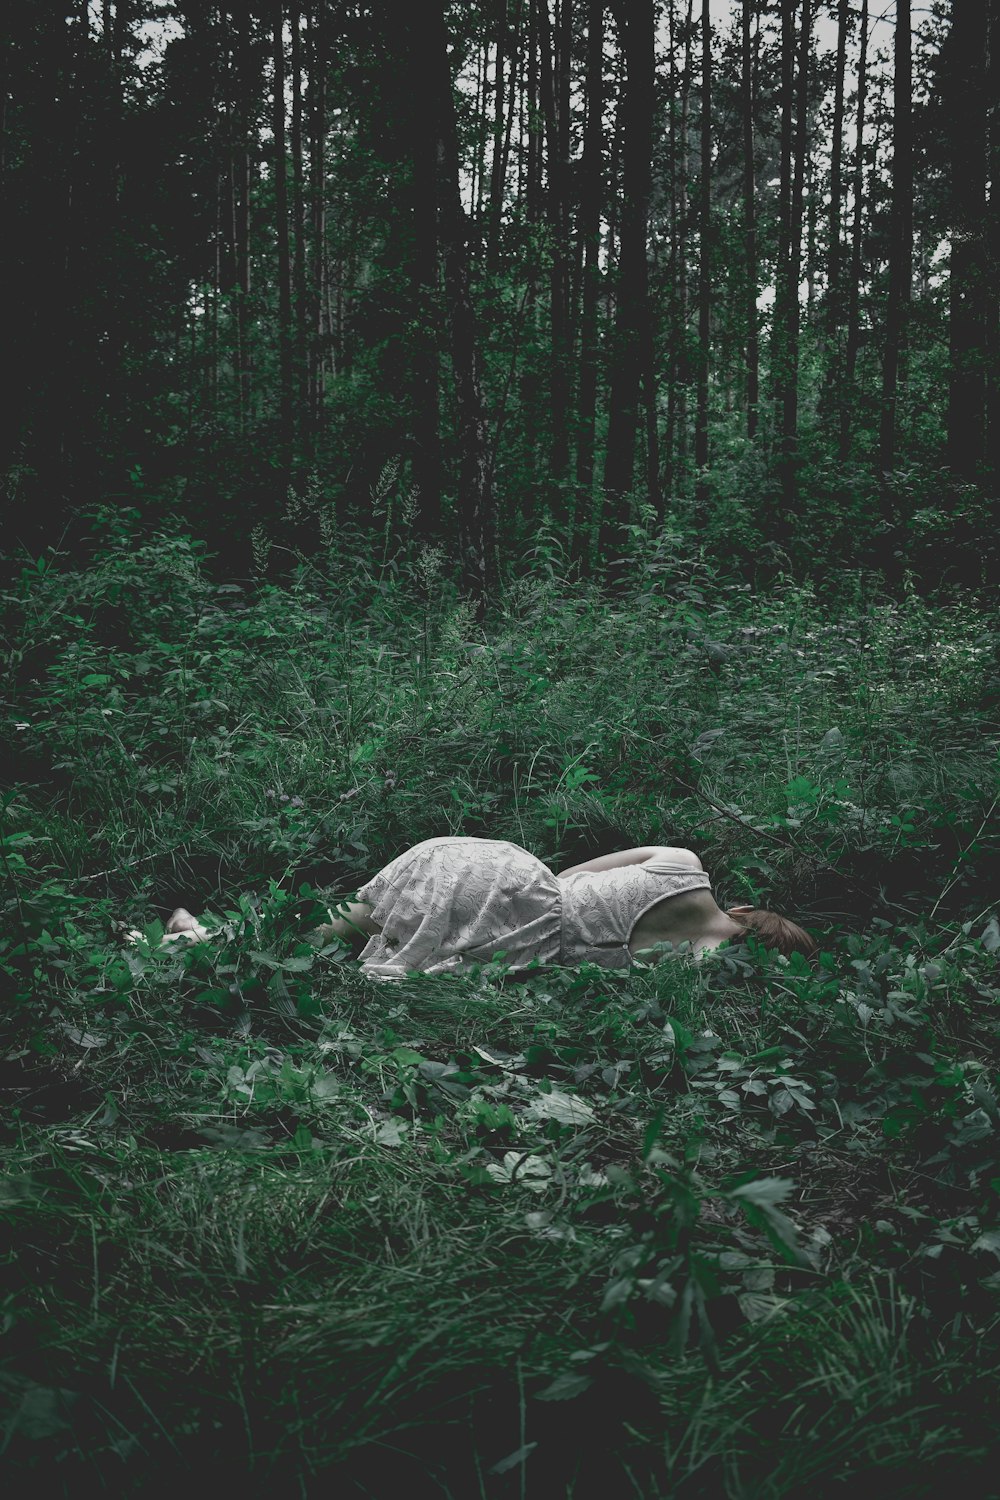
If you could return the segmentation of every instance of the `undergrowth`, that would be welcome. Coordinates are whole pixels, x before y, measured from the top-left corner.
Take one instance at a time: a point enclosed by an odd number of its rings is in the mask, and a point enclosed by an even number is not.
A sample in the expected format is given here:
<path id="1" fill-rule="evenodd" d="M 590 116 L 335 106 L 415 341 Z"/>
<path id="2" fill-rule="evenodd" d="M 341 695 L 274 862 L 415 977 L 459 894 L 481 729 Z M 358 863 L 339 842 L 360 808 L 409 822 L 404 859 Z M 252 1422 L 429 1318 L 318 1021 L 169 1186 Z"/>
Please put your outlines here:
<path id="1" fill-rule="evenodd" d="M 7 995 L 0 1074 L 4 1270 L 0 1386 L 5 1472 L 35 1494 L 149 1494 L 149 1483 L 295 1493 L 466 1496 L 825 1496 L 852 1482 L 932 1496 L 946 1479 L 985 1495 L 997 1439 L 1000 1260 L 996 871 L 996 620 L 972 600 L 888 599 L 867 576 L 842 573 L 823 594 L 785 577 L 763 590 L 722 575 L 675 537 L 637 538 L 629 585 L 614 592 L 566 577 L 552 543 L 524 561 L 482 628 L 450 584 L 441 554 L 412 548 L 365 569 L 345 545 L 282 582 L 218 580 L 198 545 L 180 534 L 141 537 L 104 516 L 85 565 L 53 554 L 23 564 L 6 591 L 2 974 Z M 625 844 L 679 842 L 698 849 L 721 899 L 773 903 L 820 938 L 815 965 L 742 946 L 613 973 L 585 966 L 511 977 L 498 962 L 466 975 L 372 983 L 343 948 L 304 941 L 328 888 L 347 894 L 408 844 L 448 831 L 513 839 L 556 868 Z M 216 941 L 180 953 L 158 948 L 164 917 L 177 902 L 220 917 Z"/>

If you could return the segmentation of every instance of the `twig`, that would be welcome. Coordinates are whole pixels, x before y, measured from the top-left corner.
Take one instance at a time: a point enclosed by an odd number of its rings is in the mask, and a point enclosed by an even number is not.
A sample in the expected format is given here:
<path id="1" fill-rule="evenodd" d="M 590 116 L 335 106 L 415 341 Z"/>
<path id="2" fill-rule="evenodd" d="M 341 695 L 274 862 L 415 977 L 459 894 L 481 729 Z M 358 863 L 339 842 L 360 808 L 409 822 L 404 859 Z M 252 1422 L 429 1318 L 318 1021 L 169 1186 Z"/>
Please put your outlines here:
<path id="1" fill-rule="evenodd" d="M 947 894 L 959 878 L 960 872 L 959 867 L 965 856 L 975 843 L 982 833 L 996 809 L 999 798 L 995 798 L 976 833 L 966 846 L 959 853 L 952 866 L 952 877 L 943 888 L 928 917 L 928 921 L 932 921 L 936 912 Z"/>
<path id="2" fill-rule="evenodd" d="M 792 841 L 755 826 L 738 814 L 725 807 L 699 788 L 674 777 L 678 785 L 716 810 L 718 814 L 761 837 L 810 861 L 815 867 L 829 871 L 871 901 L 878 903 L 888 910 L 897 909 L 911 916 L 919 915 L 895 903 L 888 902 L 882 894 L 877 894 L 851 876 L 814 854 L 798 848 Z"/>

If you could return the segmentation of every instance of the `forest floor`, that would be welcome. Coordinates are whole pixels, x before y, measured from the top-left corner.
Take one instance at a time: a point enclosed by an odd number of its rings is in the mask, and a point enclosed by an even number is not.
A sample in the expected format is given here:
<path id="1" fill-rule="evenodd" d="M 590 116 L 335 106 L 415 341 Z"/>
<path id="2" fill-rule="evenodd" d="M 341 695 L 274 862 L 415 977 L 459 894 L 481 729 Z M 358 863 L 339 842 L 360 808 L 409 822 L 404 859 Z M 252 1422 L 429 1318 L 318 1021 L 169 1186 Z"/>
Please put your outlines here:
<path id="1" fill-rule="evenodd" d="M 613 597 L 534 563 L 480 629 L 428 551 L 374 573 L 335 559 L 280 584 L 219 582 L 189 539 L 110 534 L 83 566 L 57 556 L 27 566 L 6 590 L 2 930 L 0 1433 L 5 1493 L 149 1495 L 161 1487 L 283 1495 L 495 1497 L 729 1496 L 752 1500 L 840 1495 L 850 1483 L 896 1495 L 993 1494 L 1000 1429 L 1000 1058 L 997 617 L 971 599 L 888 598 L 858 573 L 755 589 L 679 549 L 651 557 Z M 540 970 L 517 983 L 496 963 L 464 975 L 370 982 L 344 950 L 305 942 L 322 889 L 348 893 L 402 848 L 448 831 L 514 839 L 554 867 L 639 842 L 696 847 L 722 900 L 767 903 L 801 920 L 821 941 L 815 964 L 742 946 L 613 973 L 594 968 Z M 215 942 L 181 951 L 160 948 L 163 918 L 179 902 L 220 918 Z"/>

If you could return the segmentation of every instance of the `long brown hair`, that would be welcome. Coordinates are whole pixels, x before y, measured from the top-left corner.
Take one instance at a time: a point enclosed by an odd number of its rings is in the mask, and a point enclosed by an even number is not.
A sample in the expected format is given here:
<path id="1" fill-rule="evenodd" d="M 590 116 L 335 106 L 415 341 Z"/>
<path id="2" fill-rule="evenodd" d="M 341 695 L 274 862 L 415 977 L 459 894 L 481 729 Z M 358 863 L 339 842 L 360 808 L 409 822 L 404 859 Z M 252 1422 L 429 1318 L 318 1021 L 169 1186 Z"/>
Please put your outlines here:
<path id="1" fill-rule="evenodd" d="M 798 951 L 810 959 L 818 950 L 818 944 L 803 928 L 789 919 L 771 910 L 760 908 L 727 910 L 727 915 L 745 929 L 752 930 L 765 948 L 779 951 L 787 957 Z"/>

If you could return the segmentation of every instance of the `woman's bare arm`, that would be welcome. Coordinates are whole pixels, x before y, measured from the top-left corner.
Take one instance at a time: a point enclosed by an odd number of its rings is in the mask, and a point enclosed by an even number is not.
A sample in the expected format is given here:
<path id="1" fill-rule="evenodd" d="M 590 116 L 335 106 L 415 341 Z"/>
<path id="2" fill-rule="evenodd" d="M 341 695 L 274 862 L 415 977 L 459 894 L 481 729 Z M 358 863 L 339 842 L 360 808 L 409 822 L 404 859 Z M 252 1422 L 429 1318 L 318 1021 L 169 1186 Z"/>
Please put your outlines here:
<path id="1" fill-rule="evenodd" d="M 371 920 L 371 908 L 368 903 L 335 898 L 329 914 L 330 920 L 313 931 L 311 937 L 324 943 L 335 937 L 351 943 L 360 943 L 381 932 L 381 927 Z"/>
<path id="2" fill-rule="evenodd" d="M 598 872 L 624 866 L 644 863 L 656 855 L 668 856 L 672 862 L 698 870 L 702 868 L 701 861 L 692 850 L 662 846 L 641 846 L 636 848 L 600 856 L 559 872 L 559 877 L 586 871 Z"/>
<path id="3" fill-rule="evenodd" d="M 582 864 L 573 864 L 566 870 L 559 870 L 559 876 L 566 874 L 579 874 L 581 870 L 616 870 L 624 864 L 643 864 L 654 855 L 665 855 L 675 864 L 690 865 L 691 870 L 700 870 L 702 863 L 693 849 L 673 849 L 665 844 L 643 844 L 637 849 L 622 849 L 617 853 L 601 853 L 594 859 L 588 859 Z"/>

